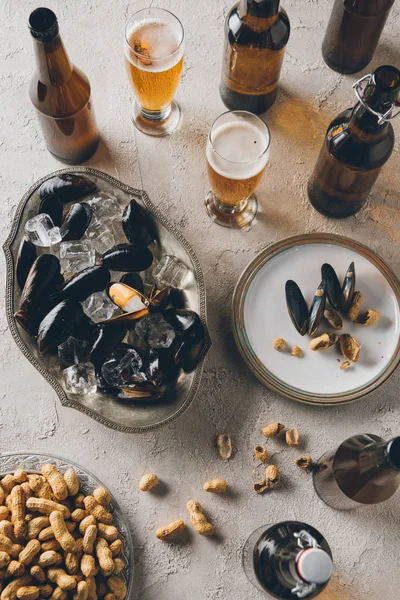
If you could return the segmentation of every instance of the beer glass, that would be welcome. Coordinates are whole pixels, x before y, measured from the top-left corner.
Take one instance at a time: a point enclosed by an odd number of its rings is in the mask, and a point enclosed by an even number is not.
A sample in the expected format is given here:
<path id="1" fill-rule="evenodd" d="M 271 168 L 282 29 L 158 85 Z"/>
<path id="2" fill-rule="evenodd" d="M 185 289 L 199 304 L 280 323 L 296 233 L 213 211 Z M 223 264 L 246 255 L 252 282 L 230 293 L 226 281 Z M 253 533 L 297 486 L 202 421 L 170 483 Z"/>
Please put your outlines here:
<path id="1" fill-rule="evenodd" d="M 211 219 L 220 225 L 228 227 L 245 228 L 249 227 L 257 212 L 257 201 L 254 192 L 260 182 L 269 159 L 270 134 L 267 126 L 258 116 L 246 111 L 228 111 L 219 116 L 213 123 L 208 138 L 206 152 L 208 174 L 211 186 L 211 190 L 207 195 L 205 202 L 207 211 Z"/>
<path id="2" fill-rule="evenodd" d="M 138 11 L 131 17 L 126 26 L 125 37 L 125 61 L 129 78 L 133 91 L 135 100 L 133 108 L 133 123 L 141 132 L 154 136 L 167 135 L 178 127 L 181 115 L 179 106 L 173 99 L 180 81 L 183 66 L 184 32 L 181 22 L 170 12 L 159 8 L 149 8 Z"/>

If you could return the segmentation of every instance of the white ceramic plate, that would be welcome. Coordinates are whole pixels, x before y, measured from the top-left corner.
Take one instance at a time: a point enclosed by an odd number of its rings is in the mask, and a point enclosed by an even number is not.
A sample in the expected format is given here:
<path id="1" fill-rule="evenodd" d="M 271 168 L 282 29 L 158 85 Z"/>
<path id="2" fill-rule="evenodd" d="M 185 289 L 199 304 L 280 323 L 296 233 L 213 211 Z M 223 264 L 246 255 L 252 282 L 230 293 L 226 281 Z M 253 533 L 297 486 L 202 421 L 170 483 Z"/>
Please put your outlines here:
<path id="1" fill-rule="evenodd" d="M 374 390 L 393 373 L 399 362 L 400 352 L 400 287 L 398 279 L 386 264 L 366 247 L 346 238 L 325 234 L 309 234 L 284 240 L 266 249 L 257 256 L 243 273 L 234 293 L 233 307 L 235 336 L 239 349 L 249 366 L 260 380 L 274 389 L 294 399 L 312 403 L 333 404 L 357 399 Z M 362 291 L 364 298 L 362 311 L 371 308 L 381 311 L 381 320 L 373 327 L 361 327 L 344 318 L 344 329 L 338 333 L 351 333 L 361 345 L 360 360 L 346 370 L 340 370 L 340 363 L 345 360 L 340 354 L 337 346 L 323 352 L 314 352 L 309 349 L 310 338 L 299 334 L 294 327 L 287 311 L 285 296 L 285 282 L 291 278 L 298 283 L 309 306 L 321 278 L 321 265 L 326 262 L 332 264 L 341 282 L 350 263 L 355 262 L 356 289 Z M 303 359 L 292 357 L 289 352 L 280 353 L 273 349 L 273 340 L 278 337 L 284 338 L 290 348 L 297 345 L 304 351 Z M 323 323 L 318 332 L 333 331 L 327 324 Z"/>

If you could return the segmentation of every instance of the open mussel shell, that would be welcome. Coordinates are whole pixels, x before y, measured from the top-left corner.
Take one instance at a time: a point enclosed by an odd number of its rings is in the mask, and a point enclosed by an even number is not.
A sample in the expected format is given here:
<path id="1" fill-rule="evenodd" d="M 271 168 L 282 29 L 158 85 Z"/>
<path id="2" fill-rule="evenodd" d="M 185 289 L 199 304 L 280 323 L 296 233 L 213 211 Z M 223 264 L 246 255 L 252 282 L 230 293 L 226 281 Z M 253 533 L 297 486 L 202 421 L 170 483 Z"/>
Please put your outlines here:
<path id="1" fill-rule="evenodd" d="M 324 314 L 326 303 L 326 284 L 325 280 L 322 280 L 315 293 L 310 309 L 309 316 L 307 324 L 307 333 L 311 336 L 317 331 L 322 321 Z"/>
<path id="2" fill-rule="evenodd" d="M 80 303 L 74 300 L 67 299 L 58 304 L 44 317 L 39 326 L 37 342 L 39 351 L 42 354 L 52 350 L 56 350 L 60 344 L 64 342 L 70 335 L 82 317 L 83 311 Z"/>
<path id="3" fill-rule="evenodd" d="M 43 198 L 40 203 L 38 213 L 44 213 L 48 214 L 51 218 L 55 226 L 61 226 L 63 218 L 64 205 L 62 201 L 58 196 L 54 195 L 48 195 Z"/>
<path id="4" fill-rule="evenodd" d="M 125 284 L 141 293 L 142 294 L 144 294 L 144 286 L 143 281 L 139 273 L 132 272 L 130 273 L 126 273 L 121 277 L 120 282 Z"/>
<path id="5" fill-rule="evenodd" d="M 18 252 L 16 267 L 16 278 L 19 288 L 23 289 L 28 276 L 30 270 L 37 257 L 37 248 L 32 242 L 31 243 L 25 235 L 21 241 Z"/>
<path id="6" fill-rule="evenodd" d="M 332 266 L 328 263 L 324 263 L 321 268 L 322 279 L 326 280 L 326 290 L 327 296 L 332 307 L 337 311 L 341 309 L 341 303 L 342 293 L 341 286 L 336 273 Z"/>
<path id="7" fill-rule="evenodd" d="M 123 283 L 119 282 L 117 283 L 111 283 L 107 288 L 107 293 L 112 302 L 117 306 L 126 312 L 130 313 L 139 311 L 147 308 L 149 304 L 149 300 L 142 294 L 138 291 Z"/>
<path id="8" fill-rule="evenodd" d="M 155 291 L 151 296 L 149 306 L 149 312 L 152 313 L 164 310 L 169 305 L 170 301 L 170 296 L 171 288 L 167 287 L 160 290 Z"/>
<path id="9" fill-rule="evenodd" d="M 122 341 L 126 334 L 127 328 L 123 323 L 109 325 L 106 322 L 99 324 L 95 327 L 94 342 L 90 354 L 90 359 L 97 369 L 99 368 L 106 357 L 114 351 Z"/>
<path id="10" fill-rule="evenodd" d="M 107 268 L 103 266 L 94 266 L 83 270 L 66 281 L 57 294 L 57 298 L 60 300 L 68 298 L 80 301 L 83 301 L 92 294 L 104 290 L 110 281 L 110 274 Z"/>
<path id="11" fill-rule="evenodd" d="M 163 389 L 155 385 L 150 382 L 145 382 L 147 383 L 138 384 L 134 387 L 126 388 L 122 388 L 119 393 L 118 396 L 119 399 L 127 401 L 154 401 L 160 399 L 164 393 Z"/>
<path id="12" fill-rule="evenodd" d="M 303 336 L 305 335 L 307 329 L 308 311 L 308 307 L 303 295 L 298 285 L 292 280 L 288 280 L 285 285 L 285 292 L 287 308 L 292 321 L 297 331 Z"/>
<path id="13" fill-rule="evenodd" d="M 174 342 L 174 362 L 186 372 L 190 372 L 194 370 L 204 356 L 205 336 L 205 330 L 200 318 L 196 314 L 197 318 L 192 325 L 185 330 L 177 331 L 177 336 Z"/>
<path id="14" fill-rule="evenodd" d="M 96 191 L 98 186 L 85 176 L 71 173 L 57 175 L 45 181 L 39 188 L 39 194 L 41 201 L 47 196 L 56 196 L 64 203 L 76 201 Z"/>
<path id="15" fill-rule="evenodd" d="M 147 307 L 145 309 L 133 312 L 127 313 L 122 314 L 101 322 L 101 324 L 108 324 L 114 326 L 124 325 L 126 329 L 133 329 L 138 321 L 149 314 Z"/>
<path id="16" fill-rule="evenodd" d="M 138 247 L 132 244 L 120 244 L 115 246 L 102 255 L 99 263 L 110 270 L 132 272 L 140 272 L 145 270 L 150 267 L 153 261 L 153 256 L 150 250 L 144 247 Z"/>
<path id="17" fill-rule="evenodd" d="M 137 246 L 146 247 L 156 239 L 155 234 L 154 227 L 145 209 L 140 206 L 133 198 L 125 209 L 122 218 L 122 226 L 127 239 L 131 243 Z"/>
<path id="18" fill-rule="evenodd" d="M 353 261 L 349 267 L 346 273 L 343 283 L 341 294 L 341 310 L 345 312 L 349 309 L 352 301 L 355 289 L 356 280 L 355 271 L 355 266 Z"/>
<path id="19" fill-rule="evenodd" d="M 337 330 L 339 330 L 343 328 L 343 321 L 339 313 L 332 308 L 327 308 L 324 312 L 324 316 L 325 320 L 329 323 L 330 326 Z"/>
<path id="20" fill-rule="evenodd" d="M 92 216 L 92 210 L 88 203 L 83 202 L 75 204 L 70 207 L 65 216 L 60 229 L 60 233 L 63 241 L 76 240 L 81 239 L 89 226 Z"/>

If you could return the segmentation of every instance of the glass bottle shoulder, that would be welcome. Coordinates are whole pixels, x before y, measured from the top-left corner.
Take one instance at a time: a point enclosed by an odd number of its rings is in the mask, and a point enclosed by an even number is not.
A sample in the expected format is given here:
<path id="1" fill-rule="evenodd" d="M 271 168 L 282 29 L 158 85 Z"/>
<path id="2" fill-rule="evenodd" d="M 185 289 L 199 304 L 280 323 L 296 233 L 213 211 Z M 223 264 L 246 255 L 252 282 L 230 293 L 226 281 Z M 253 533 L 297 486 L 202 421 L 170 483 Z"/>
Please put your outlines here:
<path id="1" fill-rule="evenodd" d="M 371 17 L 383 14 L 389 11 L 394 3 L 394 0 L 376 0 L 372 2 L 371 0 L 344 0 L 344 8 L 349 12 L 358 15 L 362 17 Z"/>
<path id="2" fill-rule="evenodd" d="M 36 72 L 32 76 L 29 87 L 29 92 L 30 98 L 35 108 L 45 115 L 54 118 L 64 118 L 72 116 L 86 106 L 90 99 L 91 90 L 89 81 L 85 74 L 73 64 L 70 77 L 58 84 L 48 84 L 41 82 Z"/>
<path id="3" fill-rule="evenodd" d="M 279 10 L 276 20 L 265 27 L 263 27 L 262 21 L 271 21 L 268 19 L 257 19 L 260 25 L 259 27 L 254 27 L 254 23 L 249 20 L 248 22 L 241 16 L 238 5 L 235 5 L 227 16 L 225 33 L 230 44 L 235 44 L 241 46 L 250 46 L 262 48 L 268 48 L 272 50 L 279 50 L 285 47 L 288 41 L 290 34 L 290 22 L 287 13 L 283 8 Z"/>

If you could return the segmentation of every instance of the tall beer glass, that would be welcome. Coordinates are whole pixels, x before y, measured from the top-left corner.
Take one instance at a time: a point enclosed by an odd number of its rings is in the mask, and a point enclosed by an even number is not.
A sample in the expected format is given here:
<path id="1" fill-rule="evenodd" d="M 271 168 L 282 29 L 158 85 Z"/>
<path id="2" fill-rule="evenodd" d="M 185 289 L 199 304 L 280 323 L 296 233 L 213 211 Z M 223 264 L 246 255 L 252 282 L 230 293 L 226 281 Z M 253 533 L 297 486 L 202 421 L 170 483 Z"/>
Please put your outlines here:
<path id="1" fill-rule="evenodd" d="M 148 8 L 136 12 L 127 23 L 125 34 L 125 60 L 129 79 L 133 90 L 135 101 L 133 109 L 133 121 L 135 126 L 144 133 L 154 136 L 167 135 L 177 128 L 181 115 L 179 106 L 173 99 L 180 81 L 183 66 L 184 32 L 182 25 L 178 19 L 170 12 L 159 8 Z"/>
<path id="2" fill-rule="evenodd" d="M 219 116 L 214 122 L 211 128 L 206 148 L 207 166 L 211 189 L 206 198 L 205 204 L 210 218 L 220 225 L 228 227 L 248 228 L 257 213 L 257 201 L 254 192 L 260 182 L 269 159 L 270 134 L 267 126 L 258 116 L 246 111 L 229 111 Z"/>

